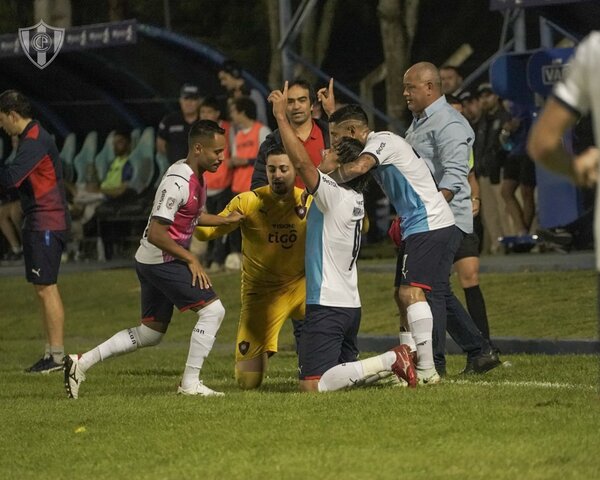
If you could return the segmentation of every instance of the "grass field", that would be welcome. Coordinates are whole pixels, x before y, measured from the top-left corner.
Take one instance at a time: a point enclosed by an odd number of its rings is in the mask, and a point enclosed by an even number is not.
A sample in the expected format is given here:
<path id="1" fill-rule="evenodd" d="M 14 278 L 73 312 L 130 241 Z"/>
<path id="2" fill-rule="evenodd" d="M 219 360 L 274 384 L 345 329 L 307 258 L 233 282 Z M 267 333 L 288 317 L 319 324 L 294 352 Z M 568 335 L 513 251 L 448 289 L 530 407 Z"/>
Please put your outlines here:
<path id="1" fill-rule="evenodd" d="M 21 373 L 36 358 L 43 344 L 31 288 L 20 278 L 0 278 L 0 352 L 2 356 L 0 402 L 0 479 L 75 478 L 204 478 L 429 479 L 591 479 L 600 477 L 600 404 L 598 396 L 598 357 L 586 356 L 505 356 L 513 367 L 499 368 L 483 376 L 461 378 L 457 373 L 465 361 L 456 355 L 449 358 L 449 375 L 443 385 L 413 390 L 384 386 L 327 394 L 304 395 L 297 393 L 295 363 L 289 327 L 282 334 L 281 352 L 272 360 L 268 378 L 260 392 L 240 392 L 233 379 L 233 347 L 239 300 L 238 274 L 224 274 L 212 278 L 228 312 L 215 347 L 205 366 L 203 377 L 208 385 L 226 392 L 225 398 L 181 398 L 174 394 L 185 361 L 193 314 L 176 314 L 168 335 L 160 346 L 108 361 L 89 371 L 78 401 L 67 400 L 62 387 L 62 375 L 32 376 Z M 482 276 L 494 335 L 592 338 L 596 335 L 594 272 L 538 273 Z M 62 275 L 60 283 L 67 313 L 67 350 L 87 350 L 120 329 L 136 324 L 139 313 L 139 288 L 133 271 L 128 270 Z M 389 289 L 391 274 L 361 273 L 365 333 L 395 333 L 396 321 Z"/>

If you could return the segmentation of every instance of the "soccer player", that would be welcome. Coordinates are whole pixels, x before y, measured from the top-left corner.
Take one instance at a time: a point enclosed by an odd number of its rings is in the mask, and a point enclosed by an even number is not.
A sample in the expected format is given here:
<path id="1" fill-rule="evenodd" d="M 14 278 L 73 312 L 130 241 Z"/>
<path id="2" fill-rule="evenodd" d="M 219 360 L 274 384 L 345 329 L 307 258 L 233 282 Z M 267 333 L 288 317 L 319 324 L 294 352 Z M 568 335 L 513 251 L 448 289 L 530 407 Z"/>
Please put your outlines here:
<path id="1" fill-rule="evenodd" d="M 65 193 L 61 161 L 54 141 L 40 123 L 33 119 L 29 100 L 20 91 L 8 90 L 0 94 L 0 126 L 10 135 L 19 135 L 17 151 L 12 163 L 0 168 L 0 189 L 17 188 L 23 212 L 22 237 L 27 281 L 33 284 L 42 309 L 42 317 L 46 338 L 45 355 L 37 362 L 25 370 L 29 373 L 47 373 L 62 369 L 64 350 L 63 344 L 64 310 L 57 282 L 61 256 L 65 246 L 70 223 Z"/>
<path id="2" fill-rule="evenodd" d="M 343 184 L 373 169 L 373 175 L 401 218 L 402 242 L 398 257 L 395 284 L 398 289 L 398 299 L 402 324 L 407 324 L 414 339 L 417 355 L 417 376 L 420 384 L 433 384 L 441 382 L 434 366 L 432 344 L 433 316 L 425 295 L 436 283 L 448 280 L 454 256 L 446 247 L 452 235 L 455 222 L 451 211 L 441 192 L 437 190 L 430 171 L 424 161 L 418 157 L 410 145 L 400 136 L 388 131 L 374 132 L 369 129 L 366 114 L 359 105 L 346 105 L 329 116 L 332 145 L 338 144 L 343 136 L 347 136 L 358 139 L 365 149 L 355 161 L 342 164 L 330 177 Z M 328 89 L 317 92 L 326 112 L 332 112 L 335 107 L 332 82 Z M 401 334 L 401 344 L 408 343 L 408 339 Z"/>
<path id="3" fill-rule="evenodd" d="M 573 179 L 577 184 L 587 187 L 591 187 L 597 184 L 600 173 L 600 149 L 592 146 L 576 157 L 565 149 L 562 139 L 566 131 L 574 126 L 580 116 L 591 112 L 595 130 L 594 131 L 596 146 L 600 141 L 600 84 L 597 79 L 600 72 L 600 31 L 594 31 L 579 44 L 574 57 L 570 62 L 566 78 L 557 84 L 551 96 L 531 131 L 528 143 L 528 151 L 532 158 L 543 166 Z M 596 268 L 600 273 L 600 195 L 597 189 L 594 228 L 596 247 Z M 597 280 L 600 288 L 600 274 Z"/>
<path id="4" fill-rule="evenodd" d="M 213 172 L 222 164 L 225 147 L 225 131 L 212 121 L 202 120 L 193 124 L 189 134 L 187 158 L 178 161 L 167 170 L 157 190 L 151 214 L 136 254 L 136 270 L 141 286 L 141 304 L 142 320 L 139 326 L 122 330 L 103 343 L 80 356 L 70 355 L 65 357 L 65 387 L 69 398 L 78 398 L 80 385 L 86 378 L 86 371 L 97 363 L 116 355 L 132 352 L 139 348 L 157 345 L 165 334 L 172 316 L 174 304 L 181 311 L 191 310 L 197 313 L 198 320 L 192 332 L 188 357 L 178 393 L 186 395 L 214 396 L 224 394 L 215 391 L 204 385 L 199 376 L 204 361 L 212 348 L 225 311 L 198 259 L 188 250 L 194 228 L 199 223 L 205 225 L 224 225 L 238 222 L 242 217 L 239 212 L 233 212 L 227 217 L 212 215 L 203 212 L 206 196 L 206 188 L 203 177 L 205 171 Z"/>
<path id="5" fill-rule="evenodd" d="M 306 270 L 306 315 L 298 347 L 300 386 L 301 391 L 324 391 L 330 389 L 320 381 L 324 373 L 340 364 L 356 361 L 358 356 L 357 335 L 360 326 L 361 306 L 357 283 L 356 261 L 360 247 L 361 226 L 364 215 L 364 199 L 362 194 L 369 180 L 369 175 L 362 175 L 344 185 L 339 185 L 322 171 L 330 171 L 339 166 L 339 162 L 351 161 L 360 153 L 362 146 L 351 139 L 341 141 L 334 152 L 330 152 L 321 164 L 321 171 L 315 167 L 304 147 L 286 117 L 288 86 L 286 81 L 282 91 L 274 90 L 267 99 L 273 104 L 273 113 L 277 122 L 283 144 L 296 170 L 314 199 L 308 217 L 305 266 Z M 408 348 L 399 348 L 393 355 L 393 365 L 402 364 L 403 368 L 399 373 L 410 383 L 414 384 L 416 380 L 414 369 Z M 392 370 L 392 365 L 382 365 L 377 368 Z"/>
<path id="6" fill-rule="evenodd" d="M 311 198 L 294 186 L 296 172 L 282 146 L 275 144 L 267 154 L 266 167 L 268 185 L 236 196 L 219 215 L 226 216 L 235 211 L 244 214 L 244 219 L 240 224 L 242 243 L 242 270 L 241 307 L 236 344 L 236 358 L 235 375 L 240 388 L 252 389 L 260 386 L 267 368 L 268 358 L 278 351 L 278 334 L 286 319 L 304 320 L 304 303 L 306 295 L 304 268 L 306 217 Z M 233 224 L 219 227 L 196 227 L 195 237 L 202 241 L 212 240 L 232 231 L 239 226 Z"/>

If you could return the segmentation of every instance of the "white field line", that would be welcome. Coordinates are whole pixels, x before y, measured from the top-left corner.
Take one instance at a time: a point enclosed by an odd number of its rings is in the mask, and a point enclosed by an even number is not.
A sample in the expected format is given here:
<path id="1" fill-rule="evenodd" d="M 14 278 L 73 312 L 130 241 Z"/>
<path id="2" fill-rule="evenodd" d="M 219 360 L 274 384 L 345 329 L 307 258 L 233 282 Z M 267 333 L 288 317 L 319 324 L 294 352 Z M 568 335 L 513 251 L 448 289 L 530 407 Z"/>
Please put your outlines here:
<path id="1" fill-rule="evenodd" d="M 548 382 L 526 381 L 508 381 L 508 380 L 496 382 L 486 381 L 452 380 L 448 380 L 444 379 L 443 383 L 466 385 L 489 386 L 491 387 L 504 386 L 520 388 L 520 387 L 533 388 L 564 389 L 596 390 L 598 387 L 593 386 L 567 383 Z"/>

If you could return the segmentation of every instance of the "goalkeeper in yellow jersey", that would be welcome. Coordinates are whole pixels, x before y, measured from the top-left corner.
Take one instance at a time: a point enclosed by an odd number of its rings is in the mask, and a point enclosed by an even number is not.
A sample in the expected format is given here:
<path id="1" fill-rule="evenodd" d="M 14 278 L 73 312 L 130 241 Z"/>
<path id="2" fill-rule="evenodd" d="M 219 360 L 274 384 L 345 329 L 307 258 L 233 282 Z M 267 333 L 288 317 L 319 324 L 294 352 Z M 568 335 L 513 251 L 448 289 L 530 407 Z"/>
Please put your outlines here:
<path id="1" fill-rule="evenodd" d="M 215 227 L 197 227 L 194 236 L 201 241 L 208 241 L 229 233 L 239 226 L 242 236 L 242 265 L 241 310 L 236 343 L 236 357 L 235 376 L 241 388 L 250 389 L 260 387 L 267 365 L 268 357 L 277 352 L 279 331 L 286 319 L 300 320 L 304 318 L 306 293 L 304 263 L 306 220 L 307 212 L 311 199 L 300 189 L 294 186 L 296 173 L 282 146 L 276 144 L 267 154 L 266 166 L 268 185 L 236 196 L 219 215 L 226 216 L 236 210 L 245 216 L 240 224 Z"/>

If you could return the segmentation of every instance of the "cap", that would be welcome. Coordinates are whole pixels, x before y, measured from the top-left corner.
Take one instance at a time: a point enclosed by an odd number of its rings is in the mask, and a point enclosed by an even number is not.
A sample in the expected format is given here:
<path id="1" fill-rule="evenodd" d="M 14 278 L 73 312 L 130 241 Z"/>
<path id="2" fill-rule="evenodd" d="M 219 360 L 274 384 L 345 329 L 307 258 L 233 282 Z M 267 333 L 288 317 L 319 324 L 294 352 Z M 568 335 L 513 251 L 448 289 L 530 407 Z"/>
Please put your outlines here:
<path id="1" fill-rule="evenodd" d="M 493 90 L 491 83 L 486 82 L 481 84 L 477 87 L 477 92 L 478 94 L 487 93 L 495 93 Z"/>
<path id="2" fill-rule="evenodd" d="M 199 90 L 197 86 L 192 84 L 184 84 L 181 88 L 180 93 L 180 97 L 183 98 L 192 98 L 196 99 L 200 98 L 200 95 Z"/>
<path id="3" fill-rule="evenodd" d="M 470 101 L 476 98 L 469 90 L 464 90 L 466 91 L 462 91 L 458 96 L 458 99 L 462 102 Z"/>

